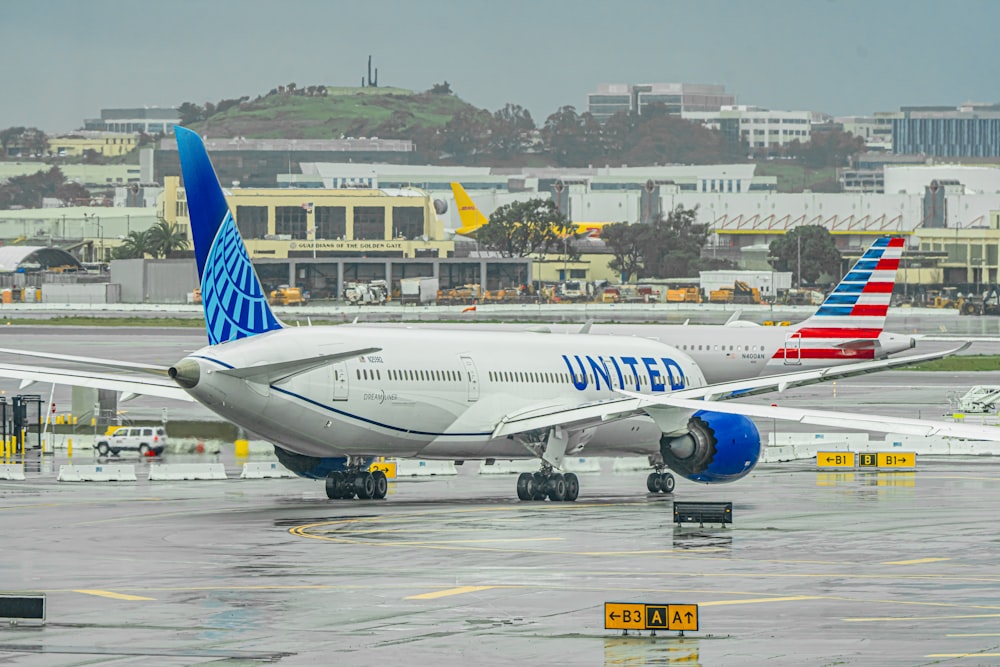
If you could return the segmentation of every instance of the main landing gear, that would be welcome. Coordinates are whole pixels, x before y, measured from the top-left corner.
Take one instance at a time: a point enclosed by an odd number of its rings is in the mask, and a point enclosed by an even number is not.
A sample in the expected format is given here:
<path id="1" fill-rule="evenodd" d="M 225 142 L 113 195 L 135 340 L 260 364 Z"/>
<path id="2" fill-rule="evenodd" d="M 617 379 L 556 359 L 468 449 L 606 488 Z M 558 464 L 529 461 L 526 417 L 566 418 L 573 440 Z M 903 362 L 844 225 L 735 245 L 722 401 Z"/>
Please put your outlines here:
<path id="1" fill-rule="evenodd" d="M 329 473 L 326 479 L 326 492 L 329 499 L 352 499 L 356 497 L 363 500 L 376 499 L 382 499 L 386 496 L 388 484 L 385 473 L 377 470 L 373 472 L 363 469 L 364 459 L 352 457 L 350 463 L 345 471 L 336 471 Z"/>
<path id="2" fill-rule="evenodd" d="M 574 473 L 555 473 L 551 466 L 543 466 L 541 471 L 534 473 L 521 473 L 517 481 L 517 495 L 520 500 L 531 500 L 542 501 L 547 498 L 553 501 L 564 501 L 571 502 L 576 500 L 579 494 L 579 479 Z"/>
<path id="3" fill-rule="evenodd" d="M 675 487 L 675 477 L 669 472 L 665 472 L 661 469 L 657 469 L 647 477 L 647 488 L 650 493 L 661 493 L 672 494 Z"/>

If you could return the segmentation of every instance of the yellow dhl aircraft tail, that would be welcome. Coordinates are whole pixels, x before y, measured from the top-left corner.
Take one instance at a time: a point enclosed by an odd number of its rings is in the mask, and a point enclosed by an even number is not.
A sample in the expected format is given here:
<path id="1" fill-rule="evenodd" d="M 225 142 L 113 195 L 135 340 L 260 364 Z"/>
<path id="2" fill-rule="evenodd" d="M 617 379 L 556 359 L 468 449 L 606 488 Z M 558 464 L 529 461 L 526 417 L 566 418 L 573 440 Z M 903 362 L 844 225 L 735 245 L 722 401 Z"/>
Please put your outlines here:
<path id="1" fill-rule="evenodd" d="M 478 229 L 489 222 L 472 200 L 460 183 L 452 182 L 451 186 L 455 199 L 461 223 L 461 227 L 455 230 L 453 233 L 473 237 Z M 580 222 L 572 223 L 574 236 L 580 238 L 584 237 L 599 238 L 602 227 L 609 223 L 599 222 Z"/>
<path id="2" fill-rule="evenodd" d="M 473 235 L 477 230 L 489 221 L 476 206 L 460 183 L 452 182 L 451 186 L 455 199 L 461 223 L 461 227 L 455 230 L 455 233 L 461 235 Z"/>

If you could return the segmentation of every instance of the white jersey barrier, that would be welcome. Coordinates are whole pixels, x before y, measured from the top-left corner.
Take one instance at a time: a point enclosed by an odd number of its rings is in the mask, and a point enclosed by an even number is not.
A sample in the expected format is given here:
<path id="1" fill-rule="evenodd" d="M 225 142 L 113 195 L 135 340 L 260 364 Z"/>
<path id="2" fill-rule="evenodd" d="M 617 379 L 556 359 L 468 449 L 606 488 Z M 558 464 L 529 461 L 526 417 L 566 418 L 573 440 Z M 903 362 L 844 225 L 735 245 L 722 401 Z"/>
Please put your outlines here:
<path id="1" fill-rule="evenodd" d="M 131 464 L 103 464 L 99 465 L 60 465 L 57 480 L 71 482 L 96 481 L 137 481 L 135 466 Z"/>
<path id="2" fill-rule="evenodd" d="M 25 480 L 24 466 L 20 464 L 0 464 L 0 480 Z"/>
<path id="3" fill-rule="evenodd" d="M 488 465 L 484 462 L 480 464 L 479 474 L 490 475 L 533 473 L 539 470 L 540 464 L 538 459 L 526 459 L 524 460 L 512 460 L 495 461 L 492 465 Z M 564 461 L 561 472 L 586 473 L 601 473 L 600 460 L 593 458 L 575 457 L 571 458 L 567 457 Z"/>
<path id="4" fill-rule="evenodd" d="M 457 471 L 453 461 L 420 460 L 410 459 L 397 459 L 397 477 L 416 476 L 441 476 L 456 475 Z"/>
<path id="5" fill-rule="evenodd" d="M 297 476 L 278 462 L 248 462 L 243 465 L 243 469 L 240 475 L 240 479 L 289 478 Z"/>
<path id="6" fill-rule="evenodd" d="M 228 478 L 223 463 L 170 464 L 154 464 L 150 465 L 148 479 L 152 481 L 203 480 L 224 480 Z"/>

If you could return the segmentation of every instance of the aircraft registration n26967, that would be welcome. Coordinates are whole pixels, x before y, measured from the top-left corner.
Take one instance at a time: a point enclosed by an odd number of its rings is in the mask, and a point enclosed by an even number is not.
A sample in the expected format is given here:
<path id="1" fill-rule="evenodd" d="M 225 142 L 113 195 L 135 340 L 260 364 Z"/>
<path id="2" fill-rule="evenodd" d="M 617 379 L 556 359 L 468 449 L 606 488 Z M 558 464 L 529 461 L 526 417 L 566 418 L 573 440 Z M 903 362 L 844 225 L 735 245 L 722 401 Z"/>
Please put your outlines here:
<path id="1" fill-rule="evenodd" d="M 2 364 L 0 375 L 22 379 L 116 389 L 131 395 L 141 393 L 197 401 L 227 420 L 274 444 L 279 461 L 299 475 L 324 480 L 329 498 L 384 498 L 386 476 L 366 470 L 373 456 L 451 460 L 486 459 L 539 459 L 539 472 L 518 477 L 516 494 L 523 500 L 575 501 L 580 491 L 577 476 L 559 472 L 566 455 L 646 455 L 653 469 L 646 483 L 650 491 L 674 491 L 674 473 L 700 483 L 732 482 L 749 474 L 761 455 L 760 436 L 749 415 L 808 423 L 862 424 L 865 429 L 998 440 L 1000 429 L 908 419 L 873 417 L 760 406 L 726 400 L 891 368 L 951 354 L 953 350 L 710 384 L 691 357 L 674 347 L 644 338 L 570 334 L 539 335 L 528 332 L 452 331 L 345 326 L 286 327 L 272 313 L 200 136 L 179 126 L 176 131 L 209 343 L 169 367 L 24 351 L 1 351 L 132 371 L 130 376 Z"/>

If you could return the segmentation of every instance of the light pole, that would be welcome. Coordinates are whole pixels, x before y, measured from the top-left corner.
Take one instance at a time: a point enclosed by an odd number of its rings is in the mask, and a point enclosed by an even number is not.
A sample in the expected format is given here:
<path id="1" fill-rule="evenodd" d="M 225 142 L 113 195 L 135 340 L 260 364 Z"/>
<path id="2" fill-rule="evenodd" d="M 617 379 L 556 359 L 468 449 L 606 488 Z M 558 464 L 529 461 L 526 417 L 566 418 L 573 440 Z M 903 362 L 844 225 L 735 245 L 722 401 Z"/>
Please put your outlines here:
<path id="1" fill-rule="evenodd" d="M 801 290 L 801 235 L 796 233 L 797 243 L 797 271 L 796 280 L 798 289 Z"/>

